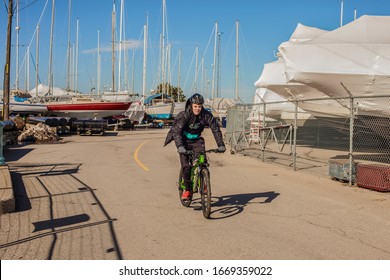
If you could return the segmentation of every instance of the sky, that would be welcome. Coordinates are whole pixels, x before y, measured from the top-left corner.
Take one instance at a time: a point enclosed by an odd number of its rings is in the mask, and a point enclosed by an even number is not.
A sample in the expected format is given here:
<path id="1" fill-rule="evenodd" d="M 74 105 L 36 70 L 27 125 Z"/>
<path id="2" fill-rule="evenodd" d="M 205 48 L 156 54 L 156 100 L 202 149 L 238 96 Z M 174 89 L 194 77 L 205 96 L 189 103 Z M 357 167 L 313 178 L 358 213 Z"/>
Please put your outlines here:
<path id="1" fill-rule="evenodd" d="M 170 74 L 171 84 L 182 88 L 187 98 L 196 91 L 207 97 L 212 97 L 215 32 L 215 23 L 218 22 L 220 63 L 215 72 L 219 69 L 219 84 L 218 91 L 219 97 L 235 98 L 236 92 L 236 69 L 238 68 L 238 97 L 245 102 L 251 102 L 255 94 L 254 82 L 259 78 L 264 64 L 276 60 L 276 54 L 281 43 L 288 40 L 298 23 L 327 30 L 333 30 L 343 25 L 353 21 L 355 10 L 357 17 L 364 15 L 390 15 L 390 0 L 343 0 L 338 0 L 166 0 L 166 16 L 165 43 L 170 45 L 169 66 L 166 72 Z M 110 90 L 112 86 L 111 48 L 112 44 L 112 20 L 113 0 L 72 0 L 70 12 L 70 37 L 71 55 L 68 57 L 68 34 L 69 0 L 55 0 L 54 32 L 53 39 L 53 65 L 52 74 L 55 87 L 66 88 L 69 80 L 70 87 L 86 94 L 97 89 L 98 71 L 97 63 L 98 33 L 100 38 L 101 64 L 101 90 Z M 162 33 L 162 12 L 163 0 L 123 0 L 122 49 L 126 49 L 120 55 L 116 51 L 115 82 L 115 90 L 120 84 L 121 90 L 128 89 L 142 95 L 143 55 L 143 32 L 144 26 L 148 20 L 148 43 L 146 75 L 146 94 L 151 93 L 159 83 L 161 74 L 159 70 L 160 52 L 160 37 Z M 36 65 L 38 61 L 39 83 L 48 84 L 51 15 L 52 11 L 52 0 L 14 0 L 14 4 L 19 1 L 19 76 L 19 89 L 34 88 L 36 83 Z M 0 10 L 0 73 L 3 77 L 6 53 L 7 7 L 8 0 L 3 0 Z M 16 88 L 16 37 L 17 15 L 14 11 L 11 56 L 11 89 Z M 115 42 L 120 40 L 120 28 L 121 0 L 115 0 L 116 18 Z M 238 67 L 236 63 L 236 22 L 238 22 Z M 38 45 L 35 35 L 39 24 L 39 36 Z M 120 57 L 121 62 L 120 81 L 118 62 Z M 68 76 L 68 61 L 72 67 Z M 3 78 L 1 78 L 0 85 L 3 89 Z"/>

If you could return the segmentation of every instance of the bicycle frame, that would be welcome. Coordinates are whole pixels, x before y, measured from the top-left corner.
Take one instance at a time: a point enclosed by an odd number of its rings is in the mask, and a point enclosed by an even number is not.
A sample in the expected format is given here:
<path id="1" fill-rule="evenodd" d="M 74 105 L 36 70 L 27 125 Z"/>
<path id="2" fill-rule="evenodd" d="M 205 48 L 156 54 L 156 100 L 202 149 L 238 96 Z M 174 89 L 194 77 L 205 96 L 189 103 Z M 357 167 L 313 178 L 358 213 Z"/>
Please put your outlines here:
<path id="1" fill-rule="evenodd" d="M 214 152 L 215 153 L 219 153 L 218 149 L 209 149 L 211 150 L 207 150 L 203 153 L 200 153 L 196 159 L 195 161 L 193 157 L 195 152 L 191 151 L 187 151 L 187 154 L 190 155 L 190 160 L 192 164 L 191 173 L 191 183 L 193 192 L 196 192 L 200 187 L 200 174 L 202 169 L 204 168 L 208 170 L 209 165 L 207 162 L 207 158 L 206 153 Z M 181 189 L 185 189 L 185 186 L 183 185 L 184 181 L 180 182 Z"/>
<path id="2" fill-rule="evenodd" d="M 201 197 L 202 211 L 205 218 L 210 219 L 211 203 L 211 188 L 210 183 L 208 166 L 206 153 L 211 152 L 220 152 L 216 149 L 211 149 L 199 154 L 195 160 L 193 151 L 187 151 L 187 155 L 189 155 L 192 167 L 191 170 L 191 180 L 193 194 L 198 191 Z M 185 189 L 184 182 L 182 175 L 182 169 L 179 176 L 179 196 L 181 197 Z M 192 196 L 188 197 L 190 199 L 180 200 L 183 206 L 187 207 L 191 204 Z"/>
<path id="3" fill-rule="evenodd" d="M 192 184 L 193 192 L 199 191 L 200 185 L 200 177 L 201 169 L 204 168 L 208 169 L 208 165 L 209 164 L 205 163 L 206 159 L 206 155 L 204 154 L 199 154 L 198 158 L 195 160 L 193 160 L 193 166 L 191 170 L 191 180 Z"/>

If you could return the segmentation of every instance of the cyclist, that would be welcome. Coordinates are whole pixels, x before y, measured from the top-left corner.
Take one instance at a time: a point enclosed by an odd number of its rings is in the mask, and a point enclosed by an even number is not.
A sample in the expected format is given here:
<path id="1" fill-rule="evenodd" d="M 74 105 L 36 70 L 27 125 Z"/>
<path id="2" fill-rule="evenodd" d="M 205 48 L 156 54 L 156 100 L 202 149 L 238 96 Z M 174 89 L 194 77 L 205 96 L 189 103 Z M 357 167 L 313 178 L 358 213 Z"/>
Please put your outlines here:
<path id="1" fill-rule="evenodd" d="M 183 175 L 185 190 L 182 195 L 182 199 L 186 200 L 192 197 L 191 180 L 191 164 L 189 161 L 189 156 L 186 152 L 189 150 L 194 150 L 195 157 L 200 153 L 205 152 L 205 141 L 201 134 L 205 126 L 209 126 L 211 129 L 218 147 L 218 151 L 222 153 L 226 151 L 225 145 L 223 139 L 217 120 L 213 117 L 212 113 L 208 111 L 203 107 L 204 99 L 202 95 L 195 93 L 186 101 L 185 110 L 178 114 L 165 142 L 164 146 L 174 140 L 180 157 L 181 166 L 183 171 Z"/>

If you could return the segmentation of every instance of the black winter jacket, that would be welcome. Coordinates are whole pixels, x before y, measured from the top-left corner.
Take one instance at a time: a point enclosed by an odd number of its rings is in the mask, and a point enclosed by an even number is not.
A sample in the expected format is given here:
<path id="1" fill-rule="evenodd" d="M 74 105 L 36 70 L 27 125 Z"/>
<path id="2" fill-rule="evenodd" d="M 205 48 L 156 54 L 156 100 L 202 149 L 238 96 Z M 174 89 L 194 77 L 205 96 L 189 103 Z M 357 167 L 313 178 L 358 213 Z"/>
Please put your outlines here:
<path id="1" fill-rule="evenodd" d="M 189 133 L 192 135 L 196 135 L 200 136 L 205 126 L 209 126 L 211 129 L 215 139 L 218 146 L 225 146 L 223 140 L 222 134 L 220 130 L 219 125 L 217 121 L 210 112 L 203 108 L 198 116 L 195 116 L 192 111 L 191 104 L 187 99 L 186 107 L 184 111 L 180 112 L 177 116 L 174 123 L 167 136 L 164 146 L 171 142 L 173 140 L 175 141 L 176 147 L 184 146 L 183 139 L 186 138 L 185 134 Z"/>

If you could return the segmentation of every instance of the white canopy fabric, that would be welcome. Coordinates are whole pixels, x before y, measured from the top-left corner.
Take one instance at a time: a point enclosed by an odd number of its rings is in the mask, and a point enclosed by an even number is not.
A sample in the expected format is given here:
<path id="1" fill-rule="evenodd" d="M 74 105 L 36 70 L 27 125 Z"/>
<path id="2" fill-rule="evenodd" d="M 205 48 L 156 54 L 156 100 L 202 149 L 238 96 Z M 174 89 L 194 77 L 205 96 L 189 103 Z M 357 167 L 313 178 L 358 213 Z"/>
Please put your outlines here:
<path id="1" fill-rule="evenodd" d="M 278 47 L 285 66 L 285 73 L 288 82 L 299 82 L 314 88 L 332 97 L 349 97 L 349 95 L 358 96 L 390 95 L 390 35 L 390 16 L 363 16 L 358 19 L 333 31 L 326 32 L 310 40 L 302 40 L 298 42 L 291 41 L 283 43 Z M 378 99 L 361 99 L 359 103 L 358 114 L 389 117 L 390 113 L 388 105 Z M 349 100 L 339 100 L 340 103 L 347 107 L 349 106 Z"/>

